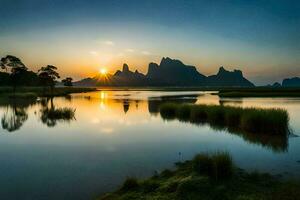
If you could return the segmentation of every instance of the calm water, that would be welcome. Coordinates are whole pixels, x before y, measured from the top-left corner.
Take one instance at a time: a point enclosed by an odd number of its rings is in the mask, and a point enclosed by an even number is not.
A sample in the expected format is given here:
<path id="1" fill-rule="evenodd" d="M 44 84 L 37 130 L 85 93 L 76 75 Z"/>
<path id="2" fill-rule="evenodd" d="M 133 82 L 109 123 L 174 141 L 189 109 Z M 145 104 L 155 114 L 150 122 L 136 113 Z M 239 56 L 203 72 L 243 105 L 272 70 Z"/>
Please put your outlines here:
<path id="1" fill-rule="evenodd" d="M 217 96 L 201 92 L 169 92 L 135 91 L 104 91 L 100 92 L 73 95 L 67 98 L 9 101 L 5 99 L 0 99 L 0 115 L 1 119 L 0 134 L 0 193 L 1 199 L 73 199 L 91 199 L 100 194 L 114 189 L 128 176 L 145 177 L 151 175 L 154 171 L 172 167 L 174 162 L 191 158 L 199 152 L 222 151 L 228 151 L 239 166 L 249 170 L 259 170 L 287 176 L 295 176 L 300 177 L 300 138 L 294 135 L 300 135 L 300 98 L 263 98 L 221 99 Z M 248 107 L 252 106 L 269 108 L 278 107 L 286 109 L 290 116 L 290 126 L 294 134 L 288 138 L 272 138 L 230 133 L 225 130 L 215 130 L 207 125 L 196 125 L 175 121 L 166 121 L 161 118 L 157 108 L 164 101 L 170 101 L 203 104 L 219 104 Z M 47 109 L 67 108 L 75 109 L 75 118 L 56 120 L 47 115 Z"/>

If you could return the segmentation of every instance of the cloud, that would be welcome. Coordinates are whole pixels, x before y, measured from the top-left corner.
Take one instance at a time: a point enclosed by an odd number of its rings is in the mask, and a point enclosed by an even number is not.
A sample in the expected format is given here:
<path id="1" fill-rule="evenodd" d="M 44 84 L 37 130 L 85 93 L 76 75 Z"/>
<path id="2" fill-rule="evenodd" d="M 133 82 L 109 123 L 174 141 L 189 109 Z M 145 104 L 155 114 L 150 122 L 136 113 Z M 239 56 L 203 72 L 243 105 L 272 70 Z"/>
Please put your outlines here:
<path id="1" fill-rule="evenodd" d="M 136 50 L 132 49 L 129 48 L 124 50 L 127 52 L 130 52 L 131 53 L 135 51 Z"/>
<path id="2" fill-rule="evenodd" d="M 141 53 L 144 55 L 150 55 L 151 53 L 147 51 L 142 51 Z"/>
<path id="3" fill-rule="evenodd" d="M 98 52 L 96 51 L 90 51 L 89 53 L 94 56 L 97 56 L 98 54 Z"/>
<path id="4" fill-rule="evenodd" d="M 108 40 L 104 41 L 103 40 L 103 44 L 110 46 L 114 46 L 116 44 L 112 41 Z"/>

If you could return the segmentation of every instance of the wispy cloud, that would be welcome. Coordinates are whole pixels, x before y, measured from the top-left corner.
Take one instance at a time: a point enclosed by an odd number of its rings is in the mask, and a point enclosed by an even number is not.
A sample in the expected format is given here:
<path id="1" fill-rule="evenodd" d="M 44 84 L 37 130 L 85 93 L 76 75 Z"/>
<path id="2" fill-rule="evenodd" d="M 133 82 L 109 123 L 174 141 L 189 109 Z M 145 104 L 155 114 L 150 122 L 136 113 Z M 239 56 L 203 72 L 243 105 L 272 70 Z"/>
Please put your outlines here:
<path id="1" fill-rule="evenodd" d="M 142 51 L 141 53 L 144 55 L 150 55 L 151 53 L 147 51 Z"/>
<path id="2" fill-rule="evenodd" d="M 103 44 L 110 46 L 114 46 L 116 44 L 114 42 L 110 40 L 105 40 L 107 41 L 103 41 Z"/>
<path id="3" fill-rule="evenodd" d="M 97 56 L 98 54 L 98 52 L 96 51 L 90 51 L 89 53 L 94 56 Z"/>
<path id="4" fill-rule="evenodd" d="M 134 49 L 129 48 L 124 50 L 127 52 L 130 52 L 131 53 L 135 51 Z"/>

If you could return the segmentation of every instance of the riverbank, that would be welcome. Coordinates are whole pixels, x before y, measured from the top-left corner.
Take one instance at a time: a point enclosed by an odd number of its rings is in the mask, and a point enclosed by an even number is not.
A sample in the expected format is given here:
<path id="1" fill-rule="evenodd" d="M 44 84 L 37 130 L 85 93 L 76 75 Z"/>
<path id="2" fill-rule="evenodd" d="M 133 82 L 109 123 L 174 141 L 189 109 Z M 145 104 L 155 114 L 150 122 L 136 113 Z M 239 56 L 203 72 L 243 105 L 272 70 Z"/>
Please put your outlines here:
<path id="1" fill-rule="evenodd" d="M 87 92 L 96 91 L 97 89 L 98 88 L 82 87 L 54 87 L 52 91 L 48 88 L 38 87 L 24 87 L 16 88 L 15 92 L 14 92 L 12 87 L 0 87 L 0 96 L 5 97 L 25 98 L 44 97 L 48 97 L 63 96 L 68 95 L 74 93 L 83 93 Z"/>
<path id="2" fill-rule="evenodd" d="M 200 154 L 195 156 L 193 160 L 179 163 L 176 163 L 176 169 L 172 171 L 170 170 L 165 170 L 149 178 L 144 180 L 133 178 L 127 178 L 120 188 L 116 191 L 104 195 L 97 200 L 112 200 L 141 199 L 152 200 L 156 199 L 165 200 L 169 199 L 178 200 L 217 200 L 221 199 L 226 200 L 296 200 L 300 198 L 300 184 L 299 180 L 284 180 L 278 177 L 256 172 L 247 172 L 235 166 L 229 154 L 225 153 L 215 153 L 213 154 Z"/>

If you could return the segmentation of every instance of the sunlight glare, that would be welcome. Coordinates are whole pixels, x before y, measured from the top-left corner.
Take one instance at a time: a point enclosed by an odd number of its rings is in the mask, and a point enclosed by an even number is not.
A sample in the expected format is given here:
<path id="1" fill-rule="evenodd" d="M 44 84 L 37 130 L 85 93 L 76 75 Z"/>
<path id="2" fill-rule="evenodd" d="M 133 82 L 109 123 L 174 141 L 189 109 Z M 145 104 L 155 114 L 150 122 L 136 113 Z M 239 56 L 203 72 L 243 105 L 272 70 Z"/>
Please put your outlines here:
<path id="1" fill-rule="evenodd" d="M 101 68 L 103 69 L 100 69 L 100 73 L 103 75 L 104 75 L 108 72 L 107 71 L 105 68 Z"/>

